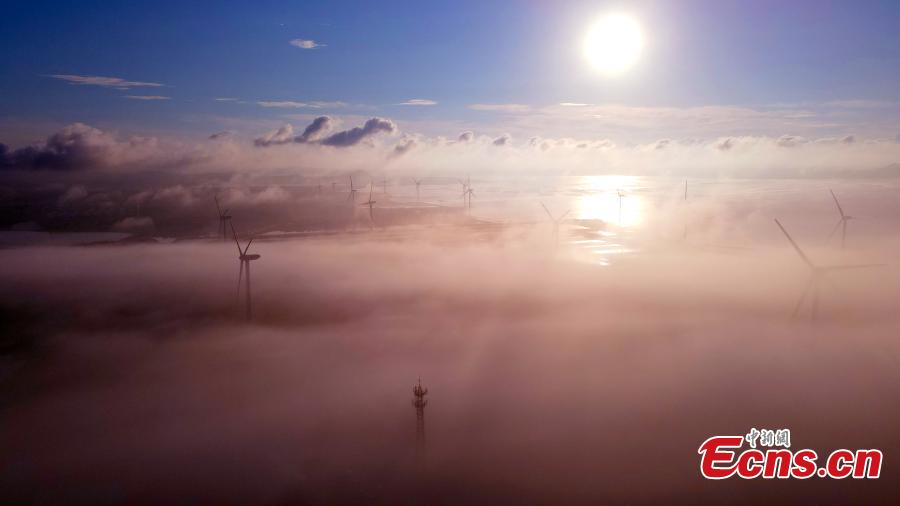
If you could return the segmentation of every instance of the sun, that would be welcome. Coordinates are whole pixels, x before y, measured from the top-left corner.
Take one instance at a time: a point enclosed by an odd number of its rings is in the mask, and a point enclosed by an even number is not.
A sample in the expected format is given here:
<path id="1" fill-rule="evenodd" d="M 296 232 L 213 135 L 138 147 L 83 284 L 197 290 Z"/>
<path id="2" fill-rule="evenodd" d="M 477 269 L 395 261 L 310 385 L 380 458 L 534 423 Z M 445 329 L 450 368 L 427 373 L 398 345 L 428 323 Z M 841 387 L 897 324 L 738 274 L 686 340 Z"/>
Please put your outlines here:
<path id="1" fill-rule="evenodd" d="M 584 39 L 583 51 L 586 58 L 595 69 L 607 76 L 615 76 L 623 73 L 635 65 L 640 57 L 643 46 L 643 36 L 640 25 L 634 17 L 624 14 L 611 14 L 601 18 L 590 27 Z"/>

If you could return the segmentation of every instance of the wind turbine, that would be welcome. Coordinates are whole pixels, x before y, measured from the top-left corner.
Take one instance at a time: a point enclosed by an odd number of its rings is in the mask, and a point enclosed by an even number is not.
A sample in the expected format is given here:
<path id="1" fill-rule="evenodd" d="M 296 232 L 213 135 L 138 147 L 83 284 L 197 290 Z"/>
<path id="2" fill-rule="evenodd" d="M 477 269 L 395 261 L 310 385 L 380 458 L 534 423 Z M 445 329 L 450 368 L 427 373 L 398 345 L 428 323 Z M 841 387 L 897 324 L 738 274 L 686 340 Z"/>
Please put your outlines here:
<path id="1" fill-rule="evenodd" d="M 687 208 L 685 207 L 685 216 L 683 236 L 683 240 L 686 240 L 688 231 L 687 214 Z M 688 182 L 686 178 L 684 184 L 684 197 L 685 205 L 687 205 L 688 195 Z"/>
<path id="2" fill-rule="evenodd" d="M 463 190 L 462 196 L 464 200 L 464 208 L 466 204 L 466 198 L 468 187 L 469 186 L 467 182 L 461 179 L 457 179 L 462 186 L 462 192 Z"/>
<path id="3" fill-rule="evenodd" d="M 355 201 L 356 195 L 358 191 L 353 185 L 352 174 L 350 177 L 349 175 L 350 185 L 350 189 L 347 201 L 351 201 L 355 203 Z"/>
<path id="4" fill-rule="evenodd" d="M 620 227 L 622 223 L 622 205 L 624 194 L 621 189 L 617 189 L 616 192 L 617 192 L 618 200 L 618 220 Z"/>
<path id="5" fill-rule="evenodd" d="M 553 223 L 553 231 L 555 246 L 558 246 L 559 229 L 561 221 L 569 214 L 570 209 L 557 218 L 556 219 L 542 201 L 540 203 L 541 205 L 550 219 Z"/>
<path id="6" fill-rule="evenodd" d="M 464 191 L 462 195 L 464 200 L 464 205 L 467 205 L 467 209 L 471 209 L 471 200 L 474 195 L 474 190 L 468 182 Z M 467 204 L 466 203 L 466 199 L 468 199 Z"/>
<path id="7" fill-rule="evenodd" d="M 855 217 L 846 215 L 843 210 L 833 191 L 829 189 L 835 203 L 839 212 L 840 218 L 831 232 L 828 237 L 829 242 L 837 231 L 839 227 L 842 229 L 841 244 L 841 249 L 845 248 L 845 244 L 848 221 L 856 218 Z"/>
<path id="8" fill-rule="evenodd" d="M 332 189 L 332 193 L 336 193 L 336 182 L 331 182 Z"/>
<path id="9" fill-rule="evenodd" d="M 387 185 L 388 181 L 387 179 L 383 177 L 382 183 L 383 187 L 383 194 L 387 195 Z"/>
<path id="10" fill-rule="evenodd" d="M 877 267 L 884 264 L 853 264 L 822 266 L 815 265 L 800 248 L 780 222 L 775 218 L 775 222 L 787 238 L 797 253 L 810 270 L 810 277 L 808 283 L 797 304 L 792 314 L 792 318 L 797 316 L 801 309 L 808 295 L 812 292 L 811 310 L 810 311 L 812 321 L 816 320 L 818 313 L 820 293 L 820 286 L 827 274 L 834 271 Z"/>
<path id="11" fill-rule="evenodd" d="M 239 270 L 239 276 L 237 284 L 237 294 L 238 302 L 240 298 L 241 283 L 246 264 L 246 279 L 245 283 L 246 303 L 246 320 L 251 320 L 252 311 L 251 298 L 250 262 L 259 259 L 261 255 L 255 254 L 247 254 L 253 239 L 251 238 L 246 247 L 242 249 L 232 223 L 230 223 L 233 235 L 239 254 L 240 269 Z"/>
<path id="12" fill-rule="evenodd" d="M 414 178 L 412 178 L 415 184 L 416 188 L 417 202 L 420 202 L 420 186 L 422 181 L 418 179 Z"/>
<path id="13" fill-rule="evenodd" d="M 370 193 L 369 198 L 367 202 L 361 204 L 361 206 L 368 206 L 369 210 L 370 220 L 370 226 L 374 226 L 374 206 L 377 202 L 373 200 L 373 186 L 370 181 Z"/>
<path id="14" fill-rule="evenodd" d="M 229 213 L 229 209 L 227 209 L 223 212 L 220 207 L 217 195 L 215 195 L 214 198 L 216 205 L 218 214 L 219 224 L 219 228 L 222 234 L 222 240 L 227 242 L 227 225 L 230 224 L 231 216 Z"/>

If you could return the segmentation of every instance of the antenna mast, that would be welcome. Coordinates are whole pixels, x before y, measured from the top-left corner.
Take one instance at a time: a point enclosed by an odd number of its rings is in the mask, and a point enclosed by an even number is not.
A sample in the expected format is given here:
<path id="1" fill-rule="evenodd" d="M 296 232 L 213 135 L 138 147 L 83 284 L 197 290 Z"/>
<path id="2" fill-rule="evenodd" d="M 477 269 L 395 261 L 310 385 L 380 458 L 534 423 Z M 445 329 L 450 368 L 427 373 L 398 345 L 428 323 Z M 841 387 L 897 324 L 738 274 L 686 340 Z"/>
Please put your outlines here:
<path id="1" fill-rule="evenodd" d="M 429 401 L 424 398 L 428 393 L 428 388 L 423 388 L 420 377 L 413 389 L 414 399 L 411 403 L 416 410 L 416 455 L 417 461 L 421 464 L 424 459 L 425 453 L 425 428 L 424 409 Z"/>

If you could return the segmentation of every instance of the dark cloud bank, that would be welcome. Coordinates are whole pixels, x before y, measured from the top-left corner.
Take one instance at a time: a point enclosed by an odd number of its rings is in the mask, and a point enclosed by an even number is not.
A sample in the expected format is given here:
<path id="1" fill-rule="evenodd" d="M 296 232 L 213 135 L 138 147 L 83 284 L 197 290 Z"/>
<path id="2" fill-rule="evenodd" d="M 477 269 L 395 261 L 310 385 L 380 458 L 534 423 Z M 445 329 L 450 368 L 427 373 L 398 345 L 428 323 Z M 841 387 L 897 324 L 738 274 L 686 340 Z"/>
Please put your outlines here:
<path id="1" fill-rule="evenodd" d="M 286 125 L 275 131 L 263 137 L 257 138 L 254 142 L 257 147 L 263 147 L 291 143 L 315 143 L 327 146 L 340 147 L 353 146 L 379 133 L 394 133 L 397 129 L 396 125 L 389 119 L 379 118 L 371 118 L 361 127 L 357 127 L 327 135 L 332 129 L 334 123 L 333 119 L 327 116 L 321 116 L 314 119 L 312 123 L 305 128 L 302 134 L 293 137 L 293 129 L 291 125 Z"/>

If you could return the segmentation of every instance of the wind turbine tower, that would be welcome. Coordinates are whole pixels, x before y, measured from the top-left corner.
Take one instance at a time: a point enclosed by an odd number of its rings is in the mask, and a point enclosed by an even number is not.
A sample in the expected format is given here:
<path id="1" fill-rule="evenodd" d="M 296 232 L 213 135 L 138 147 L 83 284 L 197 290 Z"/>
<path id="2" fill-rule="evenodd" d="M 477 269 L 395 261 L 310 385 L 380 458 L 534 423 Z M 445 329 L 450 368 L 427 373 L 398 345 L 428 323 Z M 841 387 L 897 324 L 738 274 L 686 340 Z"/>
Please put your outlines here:
<path id="1" fill-rule="evenodd" d="M 246 300 L 245 304 L 246 318 L 249 322 L 252 317 L 251 284 L 250 273 L 250 265 L 251 261 L 258 260 L 261 256 L 257 254 L 247 254 L 253 239 L 251 238 L 246 247 L 242 249 L 238 240 L 238 237 L 234 229 L 233 224 L 231 225 L 233 236 L 238 249 L 240 266 L 239 271 L 239 276 L 237 286 L 237 297 L 239 302 L 240 298 L 241 282 L 246 268 L 245 288 Z"/>
<path id="2" fill-rule="evenodd" d="M 684 184 L 684 191 L 685 213 L 684 222 L 683 239 L 686 240 L 688 232 L 688 220 L 687 211 L 688 189 L 688 182 L 686 178 Z"/>
<path id="3" fill-rule="evenodd" d="M 414 178 L 412 178 L 413 182 L 415 183 L 416 189 L 416 197 L 417 202 L 421 202 L 420 195 L 420 186 L 422 181 L 418 179 Z"/>
<path id="4" fill-rule="evenodd" d="M 829 189 L 837 208 L 840 218 L 831 232 L 828 237 L 829 242 L 840 226 L 842 231 L 841 236 L 841 249 L 844 249 L 846 238 L 847 228 L 849 220 L 856 219 L 852 216 L 849 216 L 845 214 L 840 204 L 833 191 Z"/>
<path id="5" fill-rule="evenodd" d="M 227 227 L 229 223 L 230 225 L 231 216 L 229 213 L 229 209 L 227 209 L 223 212 L 220 207 L 217 195 L 215 195 L 214 198 L 216 205 L 218 214 L 219 222 L 219 229 L 221 232 L 223 241 L 227 241 Z"/>
<path id="6" fill-rule="evenodd" d="M 622 190 L 621 189 L 617 189 L 618 203 L 618 218 L 619 226 L 623 225 L 622 224 L 622 205 L 624 194 Z"/>
<path id="7" fill-rule="evenodd" d="M 356 193 L 357 195 L 358 189 L 354 188 L 352 176 L 349 176 L 350 184 L 350 189 L 347 201 L 353 201 L 351 202 L 355 203 Z"/>
<path id="8" fill-rule="evenodd" d="M 558 246 L 559 230 L 560 224 L 564 218 L 568 215 L 570 211 L 568 210 L 556 219 L 546 206 L 541 202 L 539 202 L 552 222 L 553 224 L 553 228 L 554 244 L 556 248 Z"/>
<path id="9" fill-rule="evenodd" d="M 377 202 L 373 200 L 373 186 L 370 182 L 370 193 L 369 198 L 367 202 L 361 204 L 361 206 L 368 206 L 369 210 L 370 222 L 370 227 L 374 225 L 374 206 Z"/>

